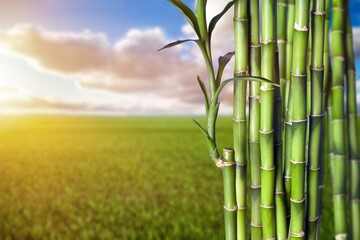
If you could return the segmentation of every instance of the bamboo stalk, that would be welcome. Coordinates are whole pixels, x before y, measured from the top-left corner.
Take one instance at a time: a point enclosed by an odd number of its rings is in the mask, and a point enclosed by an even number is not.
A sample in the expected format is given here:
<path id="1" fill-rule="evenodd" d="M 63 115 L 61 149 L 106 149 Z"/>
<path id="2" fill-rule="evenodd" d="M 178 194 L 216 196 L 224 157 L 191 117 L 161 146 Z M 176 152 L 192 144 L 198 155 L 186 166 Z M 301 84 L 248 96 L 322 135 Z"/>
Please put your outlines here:
<path id="1" fill-rule="evenodd" d="M 286 211 L 286 207 L 284 187 L 283 177 L 282 150 L 282 106 L 281 89 L 277 88 L 276 87 L 275 92 L 274 107 L 275 105 L 274 114 L 274 145 L 275 150 L 274 155 L 276 171 L 275 201 L 276 219 L 276 231 L 277 239 L 283 240 L 287 239 L 287 235 L 288 231 L 287 226 Z M 280 52 L 276 51 L 275 64 L 275 82 L 278 83 L 280 82 L 279 69 L 279 53 Z"/>
<path id="2" fill-rule="evenodd" d="M 335 235 L 336 239 L 347 239 L 347 231 L 345 202 L 346 196 L 346 179 L 345 175 L 346 161 L 345 130 L 344 107 L 344 74 L 345 46 L 344 42 L 345 20 L 344 16 L 345 10 L 345 5 L 343 0 L 333 0 L 333 5 L 332 12 L 333 16 L 332 29 L 332 54 L 333 76 L 332 80 L 333 114 L 332 125 L 333 137 L 332 135 L 334 149 L 333 154 L 332 166 L 333 190 L 334 217 L 335 231 Z"/>
<path id="3" fill-rule="evenodd" d="M 355 63 L 353 47 L 352 31 L 350 17 L 349 5 L 349 1 L 346 1 L 346 68 L 347 102 L 347 106 L 348 134 L 349 149 L 350 169 L 350 188 L 351 224 L 351 233 L 352 239 L 360 239 L 360 188 L 359 183 L 360 169 L 359 142 L 357 132 L 358 132 L 357 123 L 357 113 L 356 90 L 356 80 Z"/>
<path id="4" fill-rule="evenodd" d="M 291 90 L 293 101 L 292 130 L 291 164 L 291 175 L 292 179 L 291 184 L 291 239 L 304 239 L 305 235 L 304 222 L 304 211 L 305 195 L 304 191 L 305 185 L 305 161 L 307 117 L 307 110 L 306 106 L 307 100 L 306 96 L 307 74 L 306 62 L 307 52 L 309 9 L 309 0 L 295 0 L 295 15 L 293 55 L 291 81 Z"/>
<path id="5" fill-rule="evenodd" d="M 323 110 L 325 115 L 323 127 L 322 131 L 324 138 L 324 148 L 323 152 L 322 161 L 320 164 L 320 175 L 318 191 L 319 191 L 319 217 L 317 231 L 317 239 L 321 240 L 321 230 L 322 216 L 323 196 L 324 182 L 325 170 L 325 166 L 329 164 L 332 153 L 331 141 L 328 136 L 331 136 L 330 130 L 331 126 L 330 122 L 331 116 L 331 103 L 333 102 L 328 100 L 331 88 L 331 80 L 330 71 L 331 73 L 330 65 L 329 38 L 330 16 L 330 0 L 325 0 L 326 4 L 325 5 L 326 16 L 325 19 L 324 42 L 324 55 L 323 59 L 324 63 L 323 93 Z"/>
<path id="6" fill-rule="evenodd" d="M 312 47 L 311 58 L 311 74 L 310 78 L 311 86 L 311 98 L 309 136 L 308 166 L 307 177 L 307 193 L 308 197 L 307 216 L 307 231 L 308 235 L 307 239 L 316 239 L 317 227 L 319 217 L 318 202 L 319 173 L 322 160 L 322 152 L 324 143 L 321 139 L 322 133 L 323 118 L 324 114 L 323 109 L 323 79 L 324 69 L 323 65 L 324 51 L 324 38 L 325 16 L 325 0 L 313 0 L 312 23 L 312 34 L 311 43 Z"/>
<path id="7" fill-rule="evenodd" d="M 233 135 L 235 155 L 235 160 L 237 164 L 236 173 L 236 197 L 238 209 L 237 214 L 237 239 L 247 239 L 246 216 L 246 206 L 247 208 L 246 199 L 247 189 L 246 178 L 246 162 L 247 164 L 246 155 L 246 96 L 247 81 L 234 82 L 233 118 Z M 234 6 L 234 22 L 235 44 L 235 59 L 234 76 L 248 76 L 248 0 L 238 0 Z"/>
<path id="8" fill-rule="evenodd" d="M 259 133 L 260 121 L 260 83 L 256 82 L 251 82 L 250 85 L 249 108 L 249 160 L 250 164 L 251 186 L 251 239 L 262 239 L 262 228 L 260 202 L 261 185 L 260 170 L 261 160 L 260 151 L 260 137 Z M 250 21 L 250 42 L 251 40 L 250 49 L 250 76 L 260 76 L 261 70 L 260 66 L 261 60 L 259 29 L 259 0 L 251 0 L 249 5 Z"/>
<path id="9" fill-rule="evenodd" d="M 278 0 L 277 3 L 277 46 L 279 53 L 279 73 L 280 83 L 281 97 L 285 100 L 286 82 L 286 27 L 287 1 L 285 0 Z M 285 118 L 285 113 L 286 111 L 284 102 L 283 101 L 282 116 L 282 120 L 286 119 Z"/>
<path id="10" fill-rule="evenodd" d="M 291 185 L 291 169 L 290 165 L 291 153 L 292 125 L 291 121 L 292 117 L 292 99 L 290 89 L 291 81 L 290 83 L 291 73 L 292 56 L 293 40 L 293 30 L 295 18 L 294 4 L 294 0 L 288 0 L 288 10 L 287 33 L 286 56 L 286 79 L 285 102 L 285 107 L 286 111 L 285 118 L 285 122 L 284 129 L 285 127 L 284 162 L 284 176 L 285 190 L 287 202 L 288 224 L 290 223 L 290 207 Z"/>
<path id="11" fill-rule="evenodd" d="M 224 210 L 225 232 L 225 240 L 236 240 L 236 213 L 237 207 L 236 203 L 235 182 L 235 168 L 236 168 L 234 160 L 234 150 L 226 147 L 223 151 L 223 157 L 224 165 L 222 168 L 223 173 L 224 195 Z"/>
<path id="12" fill-rule="evenodd" d="M 274 206 L 275 180 L 274 147 L 273 111 L 274 109 L 274 89 L 272 85 L 263 82 L 260 89 L 261 93 L 260 114 L 260 137 L 261 159 L 261 181 L 262 185 L 261 196 L 261 210 L 263 230 L 263 239 L 272 239 L 276 237 Z M 276 1 L 272 0 L 264 0 L 260 3 L 262 4 L 262 32 L 261 55 L 261 76 L 274 82 L 275 53 L 276 41 L 275 43 L 276 35 L 275 29 L 276 17 Z"/>

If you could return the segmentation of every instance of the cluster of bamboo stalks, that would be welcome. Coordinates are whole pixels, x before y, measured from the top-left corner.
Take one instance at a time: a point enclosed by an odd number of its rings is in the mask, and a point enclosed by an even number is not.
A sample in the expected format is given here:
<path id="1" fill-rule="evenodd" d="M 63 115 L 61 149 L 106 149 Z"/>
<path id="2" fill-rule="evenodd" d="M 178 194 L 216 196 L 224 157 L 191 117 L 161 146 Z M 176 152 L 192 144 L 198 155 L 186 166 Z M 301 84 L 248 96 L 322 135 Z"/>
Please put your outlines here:
<path id="1" fill-rule="evenodd" d="M 360 239 L 360 169 L 356 93 L 356 80 L 351 26 L 349 12 L 349 0 L 246 0 L 229 1 L 221 12 L 208 23 L 206 17 L 206 8 L 207 0 L 198 0 L 194 12 L 180 0 L 168 0 L 181 11 L 195 31 L 198 39 L 179 40 L 164 47 L 168 48 L 189 41 L 196 42 L 203 54 L 208 75 L 209 91 L 198 76 L 198 81 L 205 98 L 207 128 L 195 122 L 206 138 L 210 158 L 223 171 L 224 195 L 225 239 L 321 239 L 320 223 L 332 221 L 334 225 L 335 239 Z M 233 148 L 224 149 L 222 154 L 218 151 L 216 139 L 216 121 L 219 109 L 219 95 L 228 82 L 234 82 L 233 103 Z M 235 51 L 219 57 L 218 62 L 214 64 L 211 48 L 211 37 L 217 23 L 229 9 L 234 9 L 234 27 Z M 325 163 L 331 168 L 334 220 L 321 218 L 322 201 L 331 201 L 331 199 L 322 199 Z M 234 78 L 222 80 L 224 68 L 235 54 Z M 347 195 L 347 181 L 351 186 Z"/>

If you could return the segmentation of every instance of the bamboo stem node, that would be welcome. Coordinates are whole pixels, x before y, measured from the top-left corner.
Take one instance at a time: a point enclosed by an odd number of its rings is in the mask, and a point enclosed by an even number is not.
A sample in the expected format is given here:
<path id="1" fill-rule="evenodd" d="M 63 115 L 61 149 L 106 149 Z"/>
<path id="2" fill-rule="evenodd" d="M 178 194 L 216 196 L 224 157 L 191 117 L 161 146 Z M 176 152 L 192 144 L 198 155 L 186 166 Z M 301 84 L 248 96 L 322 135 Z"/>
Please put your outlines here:
<path id="1" fill-rule="evenodd" d="M 260 48 L 261 46 L 261 44 L 258 44 L 254 45 L 256 44 L 252 44 L 251 43 L 250 48 Z"/>
<path id="2" fill-rule="evenodd" d="M 307 162 L 305 161 L 295 161 L 291 159 L 290 158 L 290 162 L 294 164 L 304 164 Z"/>
<path id="3" fill-rule="evenodd" d="M 294 120 L 293 118 L 292 122 L 294 123 L 298 123 L 307 122 L 307 119 L 302 119 Z"/>
<path id="4" fill-rule="evenodd" d="M 312 67 L 309 69 L 320 72 L 324 71 L 324 66 L 320 68 L 314 67 Z"/>
<path id="5" fill-rule="evenodd" d="M 332 10 L 335 11 L 345 12 L 345 9 L 341 7 L 332 7 Z"/>
<path id="6" fill-rule="evenodd" d="M 268 209 L 273 209 L 274 207 L 275 206 L 270 206 L 260 205 L 261 208 Z"/>
<path id="7" fill-rule="evenodd" d="M 236 166 L 241 167 L 248 165 L 247 164 L 246 162 L 240 163 L 242 162 L 236 162 Z"/>
<path id="8" fill-rule="evenodd" d="M 223 158 L 221 157 L 219 158 L 218 159 L 216 165 L 217 167 L 223 169 L 224 167 L 228 167 L 235 166 L 236 164 L 236 162 L 225 162 Z"/>
<path id="9" fill-rule="evenodd" d="M 248 75 L 248 71 L 246 68 L 245 70 L 241 70 L 234 72 L 234 76 L 236 77 L 243 76 L 247 76 Z"/>
<path id="10" fill-rule="evenodd" d="M 350 161 L 354 163 L 360 163 L 360 160 L 358 159 L 351 159 Z"/>
<path id="11" fill-rule="evenodd" d="M 310 114 L 309 116 L 313 118 L 321 118 L 325 115 L 323 114 Z"/>
<path id="12" fill-rule="evenodd" d="M 253 95 L 249 96 L 249 100 L 250 99 L 260 100 L 260 95 Z"/>
<path id="13" fill-rule="evenodd" d="M 282 39 L 278 39 L 277 42 L 279 44 L 285 44 L 288 42 L 286 40 Z"/>
<path id="14" fill-rule="evenodd" d="M 308 26 L 300 26 L 296 21 L 294 25 L 294 30 L 300 31 L 303 32 L 308 32 L 309 28 L 308 30 Z"/>
<path id="15" fill-rule="evenodd" d="M 307 77 L 307 73 L 302 73 L 304 74 L 298 73 L 294 73 L 292 69 L 291 71 L 291 75 L 295 77 L 305 77 L 303 78 Z"/>
<path id="16" fill-rule="evenodd" d="M 237 206 L 233 207 L 228 207 L 224 205 L 223 207 L 226 211 L 233 212 L 238 210 L 238 207 Z"/>
<path id="17" fill-rule="evenodd" d="M 253 189 L 260 189 L 261 187 L 261 185 L 251 185 L 250 188 Z"/>
<path id="18" fill-rule="evenodd" d="M 314 218 L 309 218 L 308 221 L 311 222 L 316 222 L 319 218 L 319 216 L 318 216 Z"/>
<path id="19" fill-rule="evenodd" d="M 262 41 L 260 42 L 265 45 L 268 44 L 272 44 L 277 42 L 278 41 L 274 40 L 268 39 L 270 40 Z"/>
<path id="20" fill-rule="evenodd" d="M 341 233 L 336 235 L 335 236 L 335 240 L 340 240 L 345 238 L 346 240 L 348 236 L 348 234 L 346 233 Z"/>
<path id="21" fill-rule="evenodd" d="M 303 231 L 300 233 L 293 233 L 292 232 L 291 237 L 298 238 L 302 238 L 306 235 L 305 234 Z"/>
<path id="22" fill-rule="evenodd" d="M 255 223 L 251 222 L 250 226 L 253 227 L 258 228 L 262 228 L 262 225 L 259 225 Z"/>
<path id="23" fill-rule="evenodd" d="M 272 130 L 268 131 L 259 130 L 259 133 L 266 135 L 268 134 L 272 134 L 274 132 L 273 128 Z"/>
<path id="24" fill-rule="evenodd" d="M 300 200 L 295 200 L 297 199 L 290 198 L 290 201 L 296 203 L 303 203 L 305 200 L 305 198 L 304 198 Z"/>
<path id="25" fill-rule="evenodd" d="M 234 21 L 243 22 L 247 22 L 248 20 L 248 18 L 244 18 L 234 17 L 233 19 Z"/>
<path id="26" fill-rule="evenodd" d="M 267 171 L 271 171 L 275 169 L 275 167 L 268 168 L 266 167 L 260 167 L 261 170 Z"/>
<path id="27" fill-rule="evenodd" d="M 232 118 L 232 121 L 239 123 L 244 122 L 246 122 L 246 119 L 240 119 Z"/>
<path id="28" fill-rule="evenodd" d="M 287 3 L 281 2 L 277 2 L 278 7 L 279 6 L 286 7 L 289 5 Z"/>
<path id="29" fill-rule="evenodd" d="M 263 91 L 271 91 L 275 89 L 273 88 L 267 88 L 267 87 L 263 85 L 263 86 L 260 87 L 260 90 Z"/>
<path id="30" fill-rule="evenodd" d="M 321 15 L 326 15 L 326 11 L 320 10 L 315 10 L 317 11 L 313 11 L 311 12 L 315 15 L 323 16 Z"/>
<path id="31" fill-rule="evenodd" d="M 313 171 L 319 171 L 320 169 L 320 167 L 316 168 L 308 167 L 308 170 Z"/>

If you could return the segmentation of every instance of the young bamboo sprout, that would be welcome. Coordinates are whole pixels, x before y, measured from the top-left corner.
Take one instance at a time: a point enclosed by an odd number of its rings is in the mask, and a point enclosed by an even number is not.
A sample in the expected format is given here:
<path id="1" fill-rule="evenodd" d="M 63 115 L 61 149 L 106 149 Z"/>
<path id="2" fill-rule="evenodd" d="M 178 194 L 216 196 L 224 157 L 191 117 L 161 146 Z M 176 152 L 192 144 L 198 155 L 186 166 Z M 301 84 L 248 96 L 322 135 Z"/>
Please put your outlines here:
<path id="1" fill-rule="evenodd" d="M 307 232 L 308 236 L 307 239 L 316 239 L 317 227 L 319 216 L 319 199 L 318 195 L 319 177 L 320 166 L 322 161 L 323 141 L 321 140 L 324 110 L 323 109 L 323 76 L 324 70 L 323 66 L 324 48 L 325 5 L 325 0 L 313 0 L 312 22 L 312 31 L 311 46 L 312 44 L 310 76 L 311 86 L 311 92 L 310 123 L 308 160 L 307 183 L 308 206 L 307 207 Z"/>
<path id="2" fill-rule="evenodd" d="M 274 152 L 274 131 L 273 127 L 274 105 L 274 87 L 269 84 L 263 83 L 260 89 L 261 93 L 260 114 L 260 137 L 261 159 L 261 181 L 262 185 L 261 194 L 261 210 L 263 230 L 263 239 L 272 239 L 276 237 L 275 224 L 274 196 L 275 190 L 275 175 Z M 261 76 L 274 82 L 275 53 L 276 41 L 275 43 L 276 35 L 275 29 L 276 19 L 276 1 L 272 0 L 262 0 L 262 32 L 261 55 Z"/>
<path id="3" fill-rule="evenodd" d="M 359 141 L 357 133 L 358 132 L 357 123 L 357 113 L 356 90 L 356 78 L 354 56 L 352 35 L 352 31 L 350 19 L 349 4 L 349 0 L 348 0 L 346 6 L 346 68 L 347 102 L 347 106 L 348 134 L 349 149 L 350 169 L 350 196 L 351 204 L 350 202 L 351 210 L 351 231 L 352 239 L 360 239 L 360 180 L 359 178 L 360 174 Z"/>
<path id="4" fill-rule="evenodd" d="M 306 66 L 308 33 L 309 5 L 309 0 L 295 0 L 295 17 L 293 47 L 293 54 L 291 80 L 291 89 L 293 110 L 292 115 L 292 136 L 291 159 L 291 239 L 304 239 L 305 235 L 304 220 L 305 198 L 304 187 L 305 189 L 305 166 L 306 160 L 305 152 L 306 138 L 307 116 L 306 99 L 307 71 Z"/>
<path id="5" fill-rule="evenodd" d="M 261 221 L 260 198 L 261 185 L 260 176 L 260 138 L 259 134 L 260 118 L 260 83 L 256 82 L 250 82 L 249 110 L 249 161 L 250 165 L 251 187 L 251 239 L 262 239 L 262 226 Z M 260 62 L 261 60 L 259 30 L 259 0 L 251 0 L 249 5 L 250 19 L 250 34 L 251 38 L 250 53 L 250 76 L 260 76 Z"/>
<path id="6" fill-rule="evenodd" d="M 346 156 L 345 135 L 344 102 L 344 77 L 345 45 L 344 41 L 345 21 L 345 5 L 343 0 L 333 0 L 333 5 L 332 12 L 333 16 L 332 31 L 332 60 L 333 74 L 332 81 L 333 115 L 331 126 L 332 124 L 333 137 L 332 135 L 333 145 L 333 155 L 332 166 L 334 217 L 335 227 L 335 239 L 347 239 L 346 208 L 345 210 L 346 200 L 346 179 L 345 175 L 346 167 Z"/>

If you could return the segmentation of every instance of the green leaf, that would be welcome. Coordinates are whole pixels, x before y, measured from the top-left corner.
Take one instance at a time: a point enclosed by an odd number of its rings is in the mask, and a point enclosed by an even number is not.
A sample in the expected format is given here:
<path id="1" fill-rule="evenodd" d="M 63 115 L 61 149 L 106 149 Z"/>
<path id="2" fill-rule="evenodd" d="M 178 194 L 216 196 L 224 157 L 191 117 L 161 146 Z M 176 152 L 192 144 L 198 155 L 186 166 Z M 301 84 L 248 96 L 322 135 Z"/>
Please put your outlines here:
<path id="1" fill-rule="evenodd" d="M 202 40 L 208 39 L 207 38 L 208 33 L 207 30 L 206 11 L 207 0 L 197 0 L 196 13 L 196 15 Z"/>
<path id="2" fill-rule="evenodd" d="M 193 28 L 198 37 L 201 38 L 201 36 L 197 18 L 193 11 L 185 4 L 180 0 L 167 0 L 171 3 L 176 6 L 185 17 L 189 23 Z"/>
<path id="3" fill-rule="evenodd" d="M 198 43 L 198 40 L 194 39 L 188 39 L 184 40 L 178 40 L 174 42 L 172 42 L 166 45 L 160 49 L 156 50 L 159 51 L 169 48 L 179 45 L 186 42 L 190 42 L 190 41 Z"/>
<path id="4" fill-rule="evenodd" d="M 197 125 L 200 130 L 205 136 L 207 139 L 209 137 L 208 133 L 201 125 L 201 124 L 194 119 L 191 120 Z"/>
<path id="5" fill-rule="evenodd" d="M 218 70 L 216 78 L 216 86 L 217 88 L 220 84 L 223 73 L 224 70 L 226 66 L 233 56 L 234 56 L 235 52 L 229 52 L 223 56 L 219 57 L 218 62 Z"/>
<path id="6" fill-rule="evenodd" d="M 198 75 L 197 79 L 200 87 L 203 93 L 205 99 L 206 109 L 206 114 L 207 114 L 209 106 L 209 100 L 207 92 L 205 85 L 199 76 Z"/>
<path id="7" fill-rule="evenodd" d="M 254 81 L 271 84 L 272 85 L 276 87 L 280 87 L 280 85 L 273 82 L 267 79 L 262 77 L 246 76 L 238 76 L 240 77 L 236 77 L 229 79 L 226 80 L 219 85 L 219 87 L 216 92 L 212 99 L 210 106 L 210 109 L 214 107 L 218 101 L 219 96 L 223 88 L 229 83 L 235 81 Z"/>
<path id="8" fill-rule="evenodd" d="M 217 23 L 228 10 L 232 7 L 236 0 L 232 0 L 234 1 L 229 2 L 222 11 L 211 20 L 209 26 L 209 31 L 208 29 L 209 35 L 209 40 L 211 40 L 212 33 L 215 28 L 215 27 Z"/>

